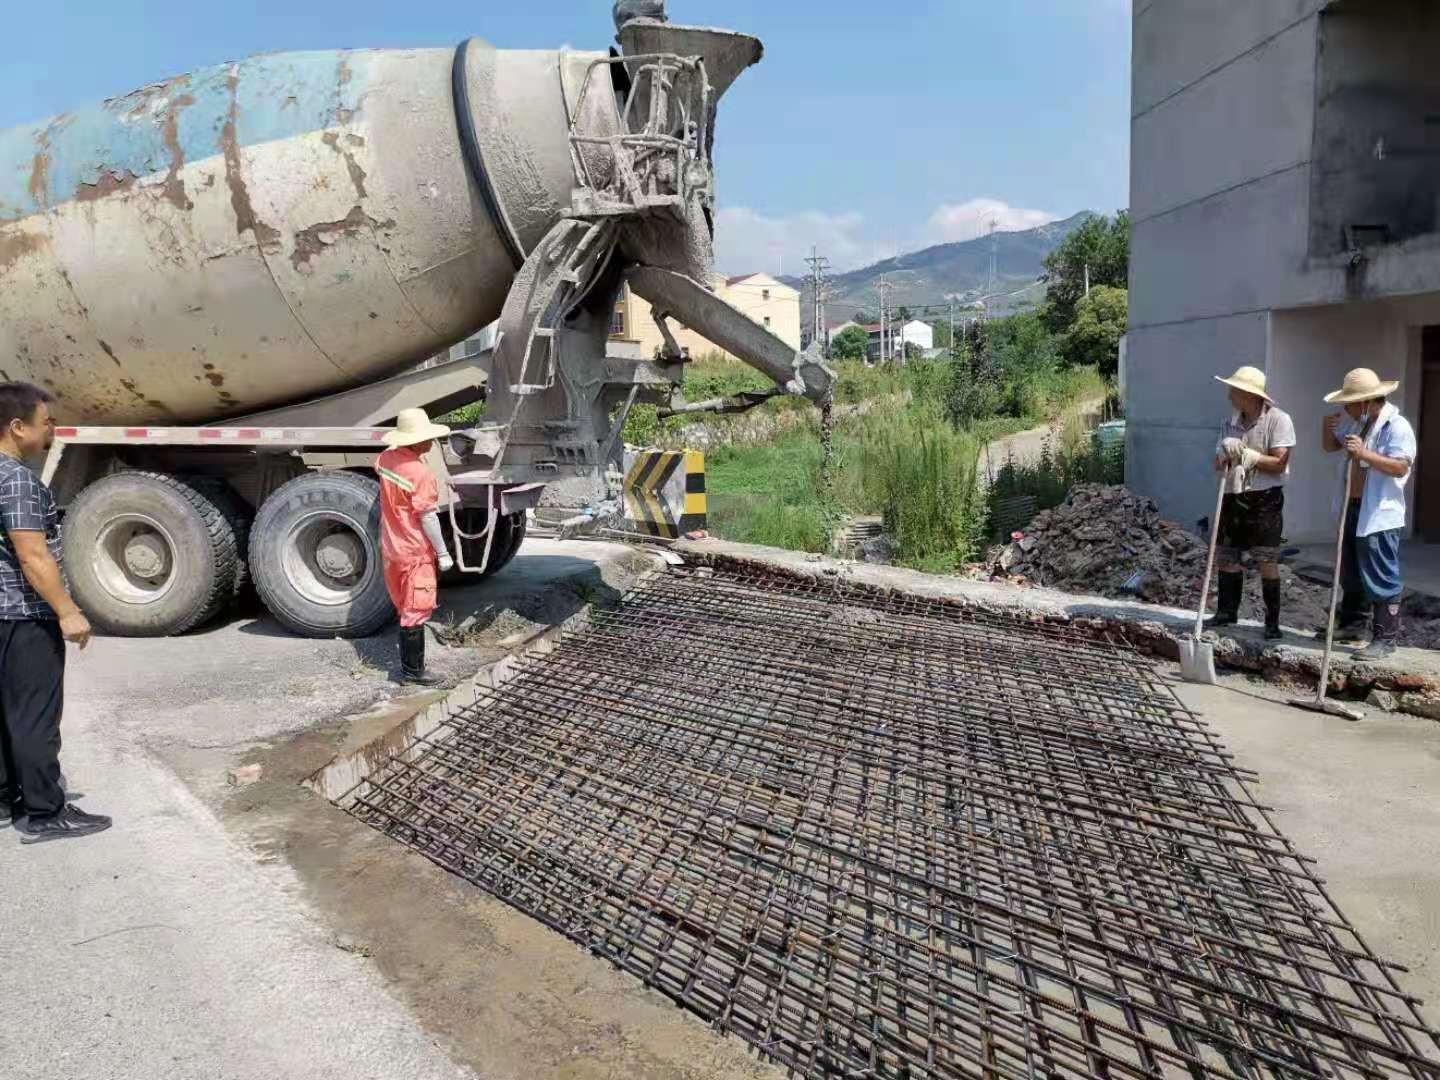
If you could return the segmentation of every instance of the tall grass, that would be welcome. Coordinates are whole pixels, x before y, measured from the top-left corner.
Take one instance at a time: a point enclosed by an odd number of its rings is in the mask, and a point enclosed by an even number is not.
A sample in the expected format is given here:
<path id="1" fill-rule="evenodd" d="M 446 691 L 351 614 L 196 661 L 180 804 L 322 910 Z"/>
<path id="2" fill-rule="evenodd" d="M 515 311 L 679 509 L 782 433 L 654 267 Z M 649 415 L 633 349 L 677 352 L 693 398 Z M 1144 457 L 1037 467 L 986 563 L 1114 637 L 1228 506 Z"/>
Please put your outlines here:
<path id="1" fill-rule="evenodd" d="M 978 444 L 972 435 L 951 425 L 935 406 L 917 405 L 906 408 L 884 409 L 864 418 L 858 442 L 858 489 L 865 507 L 883 516 L 886 530 L 895 540 L 900 563 L 933 572 L 947 572 L 976 555 L 982 540 L 986 514 L 985 500 L 977 482 Z"/>
<path id="2" fill-rule="evenodd" d="M 821 448 L 813 423 L 784 435 L 769 445 L 723 446 L 707 455 L 708 527 L 715 535 L 736 541 L 810 552 L 825 552 L 830 546 L 833 511 L 824 501 L 820 484 Z"/>

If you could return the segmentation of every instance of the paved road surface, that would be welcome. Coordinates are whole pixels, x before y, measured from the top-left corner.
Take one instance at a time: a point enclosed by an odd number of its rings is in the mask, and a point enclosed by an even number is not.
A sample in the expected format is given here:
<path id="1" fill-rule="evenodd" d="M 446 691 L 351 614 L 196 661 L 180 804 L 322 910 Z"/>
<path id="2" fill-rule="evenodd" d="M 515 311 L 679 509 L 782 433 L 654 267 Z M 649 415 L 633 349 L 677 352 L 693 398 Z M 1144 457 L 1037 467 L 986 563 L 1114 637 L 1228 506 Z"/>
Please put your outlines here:
<path id="1" fill-rule="evenodd" d="M 84 654 L 70 653 L 63 761 L 73 789 L 86 793 L 83 807 L 114 815 L 117 826 L 102 836 L 24 848 L 12 830 L 0 832 L 0 959 L 11 1003 L 0 1029 L 0 1075 L 40 1080 L 421 1080 L 471 1076 L 428 1036 L 364 955 L 350 951 L 301 896 L 296 876 L 285 860 L 261 856 L 226 833 L 212 806 L 226 795 L 224 771 L 244 751 L 398 692 L 385 678 L 394 646 L 388 635 L 364 642 L 298 640 L 264 620 L 238 619 L 218 628 L 171 641 L 99 639 Z M 583 597 L 561 585 L 633 553 L 613 545 L 532 541 L 509 570 L 484 586 L 446 596 L 461 607 L 520 625 L 528 603 L 544 621 L 577 611 Z M 455 677 L 480 665 L 478 653 L 430 647 L 432 664 Z M 597 577 L 580 590 L 588 596 L 605 584 Z"/>

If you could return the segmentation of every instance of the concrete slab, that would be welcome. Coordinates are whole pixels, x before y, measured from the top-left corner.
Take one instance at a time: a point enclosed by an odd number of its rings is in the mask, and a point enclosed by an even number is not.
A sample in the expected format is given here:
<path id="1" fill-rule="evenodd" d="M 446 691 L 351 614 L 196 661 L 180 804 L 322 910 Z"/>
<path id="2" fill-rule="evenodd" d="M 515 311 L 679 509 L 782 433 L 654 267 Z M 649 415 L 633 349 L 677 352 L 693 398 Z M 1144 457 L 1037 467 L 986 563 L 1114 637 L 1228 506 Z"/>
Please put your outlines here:
<path id="1" fill-rule="evenodd" d="M 1304 853 L 1318 860 L 1317 872 L 1338 905 L 1378 954 L 1410 967 L 1401 986 L 1427 1000 L 1426 1017 L 1433 1025 L 1440 1021 L 1440 806 L 1433 794 L 1440 789 L 1440 726 L 1404 717 L 1373 713 L 1360 724 L 1287 707 L 1249 680 L 1233 676 L 1216 688 L 1179 683 L 1174 687 L 1181 700 L 1201 714 L 1236 755 L 1236 765 L 1257 770 L 1259 779 L 1252 789 L 1260 802 L 1275 807 L 1278 826 Z"/>

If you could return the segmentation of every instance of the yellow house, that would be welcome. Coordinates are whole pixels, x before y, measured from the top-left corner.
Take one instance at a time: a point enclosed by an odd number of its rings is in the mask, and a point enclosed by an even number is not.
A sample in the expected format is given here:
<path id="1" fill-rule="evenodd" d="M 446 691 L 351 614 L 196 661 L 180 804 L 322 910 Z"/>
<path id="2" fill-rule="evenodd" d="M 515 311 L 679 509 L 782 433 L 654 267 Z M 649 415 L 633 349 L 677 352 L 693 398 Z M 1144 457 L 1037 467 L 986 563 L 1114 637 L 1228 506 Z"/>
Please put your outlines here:
<path id="1" fill-rule="evenodd" d="M 715 276 L 710 283 L 717 295 L 798 350 L 800 346 L 800 292 L 768 274 L 759 273 L 733 277 Z M 649 302 L 632 294 L 627 285 L 618 303 L 612 325 L 611 340 L 635 344 L 642 358 L 651 359 L 663 346 L 663 339 L 653 318 Z M 669 325 L 677 342 L 694 360 L 715 356 L 729 360 L 737 359 L 698 334 L 681 326 L 672 318 Z"/>

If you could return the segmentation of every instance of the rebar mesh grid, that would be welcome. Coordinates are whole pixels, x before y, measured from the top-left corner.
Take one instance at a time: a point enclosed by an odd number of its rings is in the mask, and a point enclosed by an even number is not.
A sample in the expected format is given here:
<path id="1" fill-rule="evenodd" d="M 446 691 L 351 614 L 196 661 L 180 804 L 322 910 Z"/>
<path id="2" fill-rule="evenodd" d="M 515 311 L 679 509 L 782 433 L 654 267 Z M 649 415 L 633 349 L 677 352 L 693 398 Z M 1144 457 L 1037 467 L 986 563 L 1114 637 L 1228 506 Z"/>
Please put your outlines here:
<path id="1" fill-rule="evenodd" d="M 1137 654 L 1060 626 L 755 572 L 687 570 L 654 577 L 419 744 L 407 748 L 341 802 L 350 812 L 604 957 L 799 1075 L 818 1077 L 1440 1077 L 1440 1038 L 1368 946 L 1245 786 L 1245 773 Z"/>

